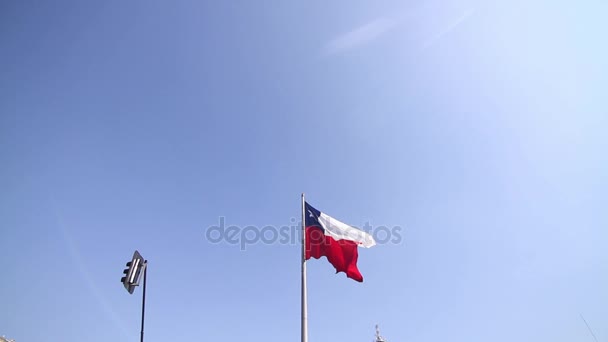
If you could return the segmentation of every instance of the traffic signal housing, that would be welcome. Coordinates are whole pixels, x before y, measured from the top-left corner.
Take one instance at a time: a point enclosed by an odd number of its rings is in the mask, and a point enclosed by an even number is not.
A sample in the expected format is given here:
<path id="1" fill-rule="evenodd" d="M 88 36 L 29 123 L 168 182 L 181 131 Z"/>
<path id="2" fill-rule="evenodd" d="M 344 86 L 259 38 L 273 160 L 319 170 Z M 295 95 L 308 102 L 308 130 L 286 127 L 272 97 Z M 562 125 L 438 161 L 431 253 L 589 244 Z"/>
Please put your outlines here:
<path id="1" fill-rule="evenodd" d="M 135 288 L 135 287 L 139 285 L 139 278 L 143 271 L 146 266 L 146 262 L 137 250 L 133 254 L 132 260 L 126 263 L 127 268 L 123 270 L 124 276 L 120 279 L 126 289 L 131 295 Z"/>

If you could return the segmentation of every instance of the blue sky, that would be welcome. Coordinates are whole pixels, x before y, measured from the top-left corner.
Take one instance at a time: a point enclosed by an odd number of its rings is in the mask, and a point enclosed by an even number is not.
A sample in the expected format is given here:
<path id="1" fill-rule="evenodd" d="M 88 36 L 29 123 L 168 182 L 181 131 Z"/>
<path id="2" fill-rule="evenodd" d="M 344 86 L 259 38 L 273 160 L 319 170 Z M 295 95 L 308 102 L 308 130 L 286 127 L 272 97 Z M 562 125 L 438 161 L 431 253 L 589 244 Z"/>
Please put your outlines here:
<path id="1" fill-rule="evenodd" d="M 316 208 L 353 225 L 401 226 L 402 241 L 360 251 L 359 268 L 366 280 L 360 284 L 336 274 L 324 259 L 308 262 L 310 341 L 371 341 L 377 322 L 389 341 L 594 341 L 579 315 L 583 315 L 600 341 L 608 341 L 608 210 L 608 97 L 607 3 L 603 1 L 498 1 L 254 2 L 154 1 L 5 1 L 0 7 L 0 271 L 0 334 L 21 341 L 135 341 L 139 333 L 141 288 L 130 297 L 119 281 L 124 264 L 136 248 L 149 260 L 146 340 L 299 340 L 299 246 L 291 244 L 255 244 L 242 251 L 237 245 L 209 243 L 204 233 L 224 216 L 227 224 L 240 226 L 293 225 L 299 214 L 301 191 Z"/>

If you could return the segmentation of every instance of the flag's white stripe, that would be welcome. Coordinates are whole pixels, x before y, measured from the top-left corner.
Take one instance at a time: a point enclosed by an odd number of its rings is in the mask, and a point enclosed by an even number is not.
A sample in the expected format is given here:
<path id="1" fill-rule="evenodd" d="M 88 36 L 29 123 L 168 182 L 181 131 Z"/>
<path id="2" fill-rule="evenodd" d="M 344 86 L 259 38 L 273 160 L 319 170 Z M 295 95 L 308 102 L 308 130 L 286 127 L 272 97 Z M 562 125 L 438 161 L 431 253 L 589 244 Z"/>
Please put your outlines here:
<path id="1" fill-rule="evenodd" d="M 322 212 L 318 218 L 318 222 L 322 225 L 325 230 L 325 234 L 330 236 L 336 240 L 348 240 L 356 242 L 359 246 L 368 248 L 374 246 L 376 243 L 372 236 L 366 232 L 348 225 L 333 218 L 323 213 Z"/>

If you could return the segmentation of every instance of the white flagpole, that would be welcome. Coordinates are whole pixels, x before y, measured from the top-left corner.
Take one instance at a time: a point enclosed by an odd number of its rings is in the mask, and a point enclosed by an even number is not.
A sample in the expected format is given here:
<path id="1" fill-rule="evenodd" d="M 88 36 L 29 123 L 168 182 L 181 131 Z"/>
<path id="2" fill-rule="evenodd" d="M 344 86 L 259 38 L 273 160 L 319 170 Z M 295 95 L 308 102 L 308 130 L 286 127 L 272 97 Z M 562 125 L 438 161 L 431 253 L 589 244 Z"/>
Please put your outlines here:
<path id="1" fill-rule="evenodd" d="M 306 272 L 306 245 L 305 241 L 306 237 L 305 226 L 305 195 L 306 194 L 302 193 L 301 198 L 302 220 L 302 260 L 301 267 L 302 271 L 301 278 L 301 342 L 308 342 L 308 336 L 307 313 L 307 295 Z"/>

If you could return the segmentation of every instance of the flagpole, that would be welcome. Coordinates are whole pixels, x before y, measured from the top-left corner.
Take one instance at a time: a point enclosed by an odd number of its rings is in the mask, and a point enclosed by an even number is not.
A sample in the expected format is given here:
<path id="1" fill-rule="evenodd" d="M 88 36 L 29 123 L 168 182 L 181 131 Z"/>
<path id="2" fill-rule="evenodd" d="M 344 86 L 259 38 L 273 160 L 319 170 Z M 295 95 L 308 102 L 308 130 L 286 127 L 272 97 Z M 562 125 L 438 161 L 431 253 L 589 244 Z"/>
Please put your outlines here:
<path id="1" fill-rule="evenodd" d="M 308 342 L 307 302 L 307 294 L 306 271 L 306 245 L 305 241 L 306 237 L 305 226 L 305 195 L 303 192 L 301 196 L 302 224 L 302 244 L 301 281 L 301 342 Z"/>

